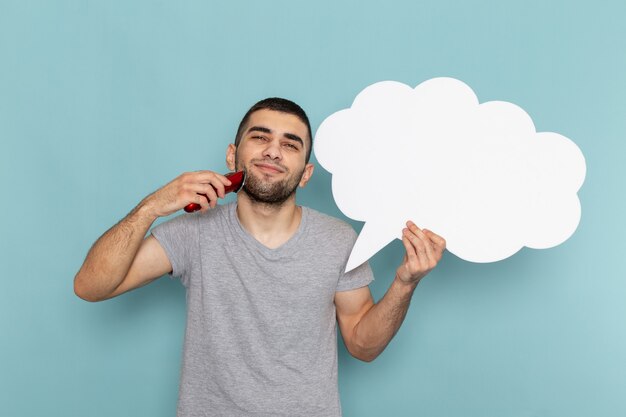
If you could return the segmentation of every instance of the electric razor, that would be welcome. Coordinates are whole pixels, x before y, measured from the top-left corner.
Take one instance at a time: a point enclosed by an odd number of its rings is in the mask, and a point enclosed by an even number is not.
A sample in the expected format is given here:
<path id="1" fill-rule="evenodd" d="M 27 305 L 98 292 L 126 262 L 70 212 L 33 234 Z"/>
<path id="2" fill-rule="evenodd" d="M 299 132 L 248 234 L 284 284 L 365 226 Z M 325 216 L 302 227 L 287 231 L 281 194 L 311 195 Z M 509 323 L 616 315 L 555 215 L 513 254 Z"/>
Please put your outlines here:
<path id="1" fill-rule="evenodd" d="M 233 172 L 223 175 L 231 181 L 231 185 L 225 186 L 224 193 L 237 192 L 242 188 L 245 180 L 245 172 L 243 171 Z M 201 209 L 200 205 L 196 203 L 191 203 L 184 207 L 184 211 L 189 213 L 197 211 Z M 204 194 L 200 194 L 202 195 L 207 196 Z"/>

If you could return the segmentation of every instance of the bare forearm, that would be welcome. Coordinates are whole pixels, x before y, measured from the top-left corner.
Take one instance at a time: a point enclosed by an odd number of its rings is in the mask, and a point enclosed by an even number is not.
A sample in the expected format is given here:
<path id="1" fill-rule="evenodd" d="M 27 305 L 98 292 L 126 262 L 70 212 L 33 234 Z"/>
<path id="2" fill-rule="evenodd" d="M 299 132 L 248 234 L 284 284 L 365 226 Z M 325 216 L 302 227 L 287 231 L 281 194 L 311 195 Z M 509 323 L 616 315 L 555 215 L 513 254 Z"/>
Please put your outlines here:
<path id="1" fill-rule="evenodd" d="M 360 318 L 350 333 L 344 340 L 348 340 L 349 350 L 352 355 L 364 361 L 370 361 L 374 359 L 383 351 L 399 329 L 407 313 L 413 293 L 420 280 L 432 270 L 438 263 L 446 246 L 445 239 L 431 231 L 419 228 L 411 221 L 407 221 L 407 228 L 403 229 L 402 241 L 406 251 L 403 261 L 396 271 L 396 275 L 392 284 L 383 298 L 370 308 L 371 302 L 367 305 L 368 310 Z"/>
<path id="2" fill-rule="evenodd" d="M 121 283 L 128 272 L 132 263 L 145 236 L 156 217 L 142 201 L 139 205 L 132 210 L 127 216 L 106 232 L 97 240 L 91 248 L 81 268 L 75 277 L 74 286 L 76 294 L 88 300 L 96 300 L 104 298 L 115 290 Z"/>
<path id="3" fill-rule="evenodd" d="M 414 290 L 417 284 L 410 284 L 404 283 L 396 277 L 384 297 L 376 304 L 364 315 L 356 326 L 354 332 L 354 338 L 358 351 L 358 357 L 363 360 L 370 361 L 376 358 L 386 347 L 397 332 L 401 325 L 407 313 Z"/>

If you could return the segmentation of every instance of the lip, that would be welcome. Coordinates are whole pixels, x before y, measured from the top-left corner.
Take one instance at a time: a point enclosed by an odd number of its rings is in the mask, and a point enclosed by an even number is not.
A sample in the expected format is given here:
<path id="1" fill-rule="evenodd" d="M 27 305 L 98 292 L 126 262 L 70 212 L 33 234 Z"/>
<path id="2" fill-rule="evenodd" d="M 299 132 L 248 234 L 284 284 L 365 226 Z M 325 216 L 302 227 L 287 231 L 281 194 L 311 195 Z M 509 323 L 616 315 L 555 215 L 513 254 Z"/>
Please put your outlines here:
<path id="1" fill-rule="evenodd" d="M 259 168 L 266 172 L 278 173 L 282 173 L 285 171 L 279 167 L 275 165 L 269 164 L 258 163 L 254 165 Z"/>

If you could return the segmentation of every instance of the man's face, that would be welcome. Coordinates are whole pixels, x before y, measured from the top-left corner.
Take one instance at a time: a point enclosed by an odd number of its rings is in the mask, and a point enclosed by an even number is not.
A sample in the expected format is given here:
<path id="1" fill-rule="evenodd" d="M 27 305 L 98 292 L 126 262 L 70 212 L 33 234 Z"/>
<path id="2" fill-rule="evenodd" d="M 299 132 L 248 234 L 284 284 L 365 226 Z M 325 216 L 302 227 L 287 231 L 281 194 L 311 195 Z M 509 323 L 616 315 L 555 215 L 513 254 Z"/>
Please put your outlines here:
<path id="1" fill-rule="evenodd" d="M 297 187 L 306 185 L 313 171 L 313 165 L 305 163 L 307 149 L 311 144 L 306 125 L 295 115 L 264 109 L 251 114 L 238 147 L 230 144 L 227 153 L 227 162 L 230 169 L 243 170 L 247 171 L 243 190 L 252 200 L 268 204 L 281 204 L 293 195 Z"/>

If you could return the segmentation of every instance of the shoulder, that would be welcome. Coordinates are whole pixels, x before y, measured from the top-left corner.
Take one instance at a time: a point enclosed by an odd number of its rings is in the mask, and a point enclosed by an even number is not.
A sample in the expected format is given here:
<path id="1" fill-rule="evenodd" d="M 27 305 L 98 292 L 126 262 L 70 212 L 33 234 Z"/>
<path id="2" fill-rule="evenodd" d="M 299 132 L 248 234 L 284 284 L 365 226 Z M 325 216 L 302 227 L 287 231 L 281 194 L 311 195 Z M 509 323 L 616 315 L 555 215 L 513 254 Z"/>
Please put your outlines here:
<path id="1" fill-rule="evenodd" d="M 200 223 L 204 224 L 213 222 L 219 219 L 226 218 L 228 215 L 229 204 L 224 205 L 219 205 L 212 209 L 204 212 L 184 213 L 179 214 L 171 218 L 167 218 L 159 224 L 153 227 L 153 231 L 159 232 L 163 230 L 173 231 L 174 230 L 181 230 L 184 232 L 188 232 L 191 230 L 197 229 Z"/>
<path id="2" fill-rule="evenodd" d="M 209 222 L 221 219 L 227 219 L 234 207 L 234 203 L 229 203 L 227 204 L 217 205 L 217 206 L 204 212 L 197 212 L 192 214 L 191 216 L 197 216 L 199 222 Z"/>
<path id="3" fill-rule="evenodd" d="M 308 207 L 303 206 L 303 210 L 306 210 L 307 214 L 307 220 L 311 232 L 317 235 L 327 235 L 334 240 L 342 238 L 353 243 L 356 237 L 356 233 L 350 224 L 345 221 L 313 209 Z"/>

